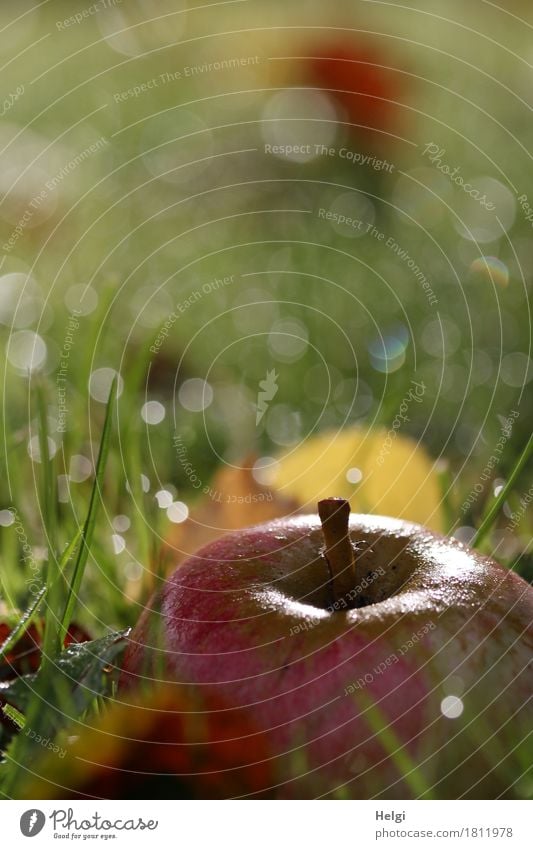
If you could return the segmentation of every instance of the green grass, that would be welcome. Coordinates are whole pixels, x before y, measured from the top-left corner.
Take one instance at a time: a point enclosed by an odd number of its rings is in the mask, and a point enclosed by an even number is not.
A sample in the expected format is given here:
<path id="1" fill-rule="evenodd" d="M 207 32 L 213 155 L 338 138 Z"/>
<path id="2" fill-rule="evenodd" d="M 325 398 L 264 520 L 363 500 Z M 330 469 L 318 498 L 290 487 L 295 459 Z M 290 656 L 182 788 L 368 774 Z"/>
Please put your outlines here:
<path id="1" fill-rule="evenodd" d="M 473 543 L 473 547 L 479 547 L 483 542 L 494 525 L 507 499 L 512 492 L 523 469 L 525 468 L 533 453 L 533 434 L 532 434 L 518 459 L 505 484 L 491 505 L 489 504 L 474 538 Z"/>
<path id="2" fill-rule="evenodd" d="M 57 662 L 71 624 L 86 565 L 90 554 L 99 505 L 101 501 L 106 463 L 110 445 L 113 409 L 116 401 L 116 377 L 111 386 L 87 515 L 82 529 L 75 535 L 60 558 L 53 542 L 56 524 L 57 504 L 53 499 L 55 488 L 55 477 L 53 473 L 53 458 L 49 458 L 47 418 L 43 392 L 39 393 L 41 414 L 39 431 L 40 437 L 44 511 L 43 518 L 47 532 L 49 558 L 44 590 L 39 593 L 22 620 L 27 628 L 42 601 L 46 608 L 41 661 L 36 679 L 31 685 L 23 724 L 42 737 L 53 734 L 57 724 L 52 718 L 52 711 L 65 718 L 73 717 L 71 699 L 71 683 L 62 679 L 58 672 Z M 25 775 L 18 765 L 32 763 L 35 756 L 35 745 L 30 737 L 19 733 L 5 753 L 9 767 L 2 777 L 1 791 L 8 796 L 16 792 L 20 779 Z M 16 709 L 14 715 L 6 714 L 18 724 L 24 716 Z M 70 578 L 66 568 L 77 549 L 77 553 Z M 8 639 L 0 651 L 0 659 L 9 645 Z M 100 693 L 96 692 L 93 697 L 98 700 Z"/>
<path id="3" fill-rule="evenodd" d="M 112 431 L 113 411 L 117 404 L 115 379 L 112 384 L 103 422 L 100 444 L 84 522 L 76 529 L 61 555 L 51 542 L 61 505 L 53 496 L 55 471 L 53 458 L 40 464 L 41 479 L 40 486 L 46 537 L 50 545 L 45 584 L 30 603 L 11 633 L 0 648 L 0 662 L 44 607 L 43 655 L 38 675 L 15 683 L 12 695 L 22 699 L 24 710 L 8 705 L 3 713 L 22 731 L 27 727 L 44 737 L 51 737 L 75 719 L 101 710 L 101 696 L 109 693 L 109 682 L 98 676 L 99 671 L 116 653 L 109 655 L 109 642 L 91 643 L 85 662 L 81 653 L 74 671 L 63 659 L 62 645 L 70 624 L 81 612 L 83 600 L 89 598 L 93 614 L 97 619 L 99 606 L 103 611 L 114 602 L 112 596 L 102 603 L 106 584 L 101 582 L 100 592 L 94 594 L 91 586 L 85 587 L 84 577 L 89 561 L 99 562 L 99 577 L 104 578 L 105 568 L 97 553 L 103 550 L 97 542 L 99 528 L 98 517 L 106 512 L 107 488 L 113 490 L 109 466 L 116 457 L 118 441 Z M 362 706 L 372 731 L 379 739 L 384 750 L 414 797 L 428 798 L 430 793 L 425 779 L 375 705 L 362 693 Z M 25 779 L 27 765 L 41 754 L 27 735 L 18 733 L 4 752 L 4 761 L 0 768 L 0 792 L 6 797 L 16 796 Z M 481 544 L 483 531 L 487 548 L 487 538 L 499 515 L 494 504 L 488 501 L 476 540 Z M 517 484 L 531 448 L 531 441 L 521 454 L 509 477 L 511 484 Z M 41 458 L 45 457 L 48 435 L 46 416 L 40 415 Z M 135 606 L 122 598 L 120 607 L 130 623 L 135 620 Z M 89 688 L 82 678 L 98 658 L 99 651 L 100 665 L 90 679 L 93 689 Z M 72 682 L 80 675 L 80 689 L 84 690 L 83 700 L 72 695 Z M 506 486 L 504 497 L 496 500 L 499 510 L 511 495 L 511 486 Z M 46 388 L 41 385 L 36 395 L 42 410 Z M 157 536 L 140 545 L 156 550 Z M 142 500 L 142 489 L 131 489 L 131 495 Z M 139 468 L 135 459 L 129 468 L 138 476 Z M 117 607 L 115 620 L 122 618 Z M 112 630 L 105 631 L 115 640 Z M 120 592 L 120 587 L 114 587 L 113 593 Z"/>
<path id="4" fill-rule="evenodd" d="M 106 464 L 110 446 L 112 417 L 115 401 L 117 380 L 114 378 L 109 396 L 99 452 L 95 470 L 94 484 L 92 489 L 88 512 L 79 541 L 79 546 L 63 614 L 59 621 L 59 630 L 58 635 L 59 645 L 62 646 L 72 620 L 83 578 L 84 572 L 90 553 L 96 524 L 98 507 L 103 495 L 103 487 Z"/>

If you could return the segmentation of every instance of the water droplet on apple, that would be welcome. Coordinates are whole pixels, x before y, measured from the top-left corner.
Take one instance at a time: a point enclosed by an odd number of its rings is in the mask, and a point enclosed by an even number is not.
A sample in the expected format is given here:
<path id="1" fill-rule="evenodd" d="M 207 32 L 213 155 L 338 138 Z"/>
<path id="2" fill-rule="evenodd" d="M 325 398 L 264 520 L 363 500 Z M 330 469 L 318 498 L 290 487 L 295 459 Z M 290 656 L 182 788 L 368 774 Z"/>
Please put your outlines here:
<path id="1" fill-rule="evenodd" d="M 444 716 L 450 719 L 456 719 L 463 713 L 464 707 L 462 700 L 457 696 L 451 695 L 445 697 L 441 702 L 441 707 L 440 705 L 441 712 Z"/>

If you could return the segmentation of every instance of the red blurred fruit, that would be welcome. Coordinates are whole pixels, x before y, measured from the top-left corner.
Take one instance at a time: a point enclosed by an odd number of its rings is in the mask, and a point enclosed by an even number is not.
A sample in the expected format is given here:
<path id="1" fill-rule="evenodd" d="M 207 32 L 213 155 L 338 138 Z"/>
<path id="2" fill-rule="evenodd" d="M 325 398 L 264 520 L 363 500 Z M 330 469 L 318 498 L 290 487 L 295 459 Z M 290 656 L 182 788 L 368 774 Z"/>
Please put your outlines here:
<path id="1" fill-rule="evenodd" d="M 520 771 L 500 753 L 511 753 L 527 732 L 530 685 L 527 673 L 533 646 L 533 590 L 520 578 L 488 558 L 417 525 L 381 517 L 349 515 L 349 504 L 341 499 L 327 499 L 319 504 L 323 526 L 315 516 L 288 518 L 230 534 L 206 546 L 182 565 L 152 600 L 132 634 L 124 664 L 123 683 L 129 688 L 145 676 L 194 684 L 234 706 L 246 709 L 252 723 L 264 734 L 277 757 L 277 796 L 306 798 L 345 792 L 354 797 L 410 798 L 427 790 L 439 798 L 488 798 L 508 793 Z M 456 695 L 452 708 L 464 708 L 462 715 L 450 719 L 443 698 Z"/>
<path id="2" fill-rule="evenodd" d="M 22 798 L 181 799 L 222 799 L 259 794 L 263 796 L 273 780 L 266 739 L 255 730 L 247 713 L 229 707 L 218 697 L 204 695 L 194 688 L 177 685 L 153 686 L 128 703 L 113 703 L 92 728 L 88 721 L 69 731 L 62 757 L 48 756 L 38 764 L 23 791 Z"/>
<path id="3" fill-rule="evenodd" d="M 399 70 L 395 70 L 393 61 L 374 47 L 358 45 L 349 40 L 321 45 L 318 49 L 308 48 L 308 52 L 313 57 L 307 60 L 306 73 L 310 83 L 328 91 L 344 112 L 346 121 L 354 125 L 351 132 L 371 139 L 376 144 L 388 144 L 391 140 L 389 134 L 398 133 L 402 123 L 401 101 L 405 88 L 405 75 Z"/>

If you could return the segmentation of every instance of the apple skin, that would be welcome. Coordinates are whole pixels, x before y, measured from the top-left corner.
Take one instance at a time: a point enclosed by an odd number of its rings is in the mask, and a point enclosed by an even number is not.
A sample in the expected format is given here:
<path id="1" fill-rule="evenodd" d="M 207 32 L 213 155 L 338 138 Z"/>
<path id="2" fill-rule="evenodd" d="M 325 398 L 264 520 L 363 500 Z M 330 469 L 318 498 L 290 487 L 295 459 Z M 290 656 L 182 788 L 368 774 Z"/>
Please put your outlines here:
<path id="1" fill-rule="evenodd" d="M 266 734 L 277 771 L 276 795 L 281 798 L 351 797 L 412 798 L 427 790 L 427 798 L 478 798 L 513 797 L 512 785 L 521 770 L 503 759 L 525 735 L 530 684 L 526 675 L 533 645 L 533 591 L 520 577 L 454 540 L 445 538 L 420 526 L 379 516 L 351 515 L 350 538 L 355 547 L 358 584 L 369 583 L 362 593 L 362 608 L 328 610 L 331 588 L 320 523 L 317 516 L 303 516 L 275 521 L 224 536 L 198 552 L 177 569 L 151 601 L 131 635 L 123 666 L 122 686 L 128 689 L 149 678 L 195 684 L 222 697 L 229 705 L 247 708 L 255 726 Z M 461 696 L 465 709 L 460 718 L 450 719 L 441 714 L 441 699 L 450 694 Z M 395 751 L 397 746 L 416 768 L 411 775 Z M 381 726 L 394 736 L 386 741 Z"/>

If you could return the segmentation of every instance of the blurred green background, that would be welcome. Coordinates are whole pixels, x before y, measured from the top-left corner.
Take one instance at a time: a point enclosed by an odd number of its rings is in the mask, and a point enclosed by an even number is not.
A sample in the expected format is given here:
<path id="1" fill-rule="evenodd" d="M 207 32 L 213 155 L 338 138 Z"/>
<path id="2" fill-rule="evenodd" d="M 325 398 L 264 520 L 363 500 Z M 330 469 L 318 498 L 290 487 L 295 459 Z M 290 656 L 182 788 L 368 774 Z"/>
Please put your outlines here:
<path id="1" fill-rule="evenodd" d="M 86 592 L 98 590 L 102 564 L 117 592 L 100 594 L 99 610 L 84 614 L 98 631 L 102 623 L 132 621 L 119 588 L 137 580 L 173 521 L 181 519 L 196 495 L 172 444 L 177 432 L 198 475 L 206 481 L 222 463 L 238 463 L 245 455 L 270 456 L 299 445 L 312 433 L 352 425 L 389 428 L 413 379 L 426 385 L 422 403 L 412 404 L 401 433 L 418 439 L 448 473 L 449 493 L 457 509 L 478 479 L 514 410 L 518 413 L 498 464 L 469 512 L 456 516 L 465 536 L 512 466 L 531 431 L 531 314 L 533 173 L 531 167 L 532 10 L 528 2 L 420 2 L 412 3 L 236 0 L 232 2 L 19 2 L 0 9 L 3 102 L 0 121 L 0 337 L 4 349 L 1 541 L 3 565 L 17 561 L 18 545 L 9 508 L 19 510 L 36 558 L 44 557 L 45 534 L 37 496 L 40 471 L 34 388 L 46 386 L 51 450 L 57 467 L 60 539 L 64 544 L 84 515 L 111 375 L 120 372 L 119 437 L 111 454 L 105 504 Z M 528 550 L 530 507 L 514 532 L 500 530 L 499 553 L 509 560 Z M 8 608 L 24 602 L 24 573 L 3 569 L 3 593 Z M 273 368 L 278 376 L 276 393 L 259 425 L 255 422 L 259 384 Z M 507 524 L 531 482 L 524 474 L 515 503 L 507 504 Z"/>

